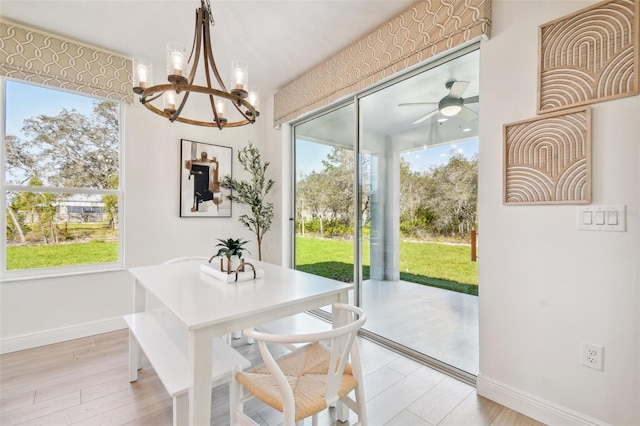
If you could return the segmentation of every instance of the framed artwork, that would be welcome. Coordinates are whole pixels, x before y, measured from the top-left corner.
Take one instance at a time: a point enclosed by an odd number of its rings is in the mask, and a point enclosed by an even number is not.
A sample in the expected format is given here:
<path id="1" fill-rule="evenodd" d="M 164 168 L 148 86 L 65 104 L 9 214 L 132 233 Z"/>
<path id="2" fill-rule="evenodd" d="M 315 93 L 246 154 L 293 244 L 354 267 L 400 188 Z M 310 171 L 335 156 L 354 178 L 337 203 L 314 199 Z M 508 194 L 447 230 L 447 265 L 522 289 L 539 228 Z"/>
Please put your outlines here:
<path id="1" fill-rule="evenodd" d="M 180 206 L 180 217 L 231 217 L 231 202 L 228 198 L 232 191 L 221 188 L 220 183 L 224 176 L 232 176 L 232 148 L 188 140 L 181 138 L 181 159 Z"/>
<path id="2" fill-rule="evenodd" d="M 636 0 L 607 0 L 540 26 L 539 35 L 538 114 L 629 96 L 633 96 L 639 94 L 639 57 L 640 48 L 639 25 L 640 3 Z"/>
<path id="3" fill-rule="evenodd" d="M 532 119 L 504 125 L 505 156 L 504 161 L 504 203 L 508 205 L 527 204 L 574 204 L 589 203 L 591 199 L 591 108 L 587 106 L 536 117 Z"/>

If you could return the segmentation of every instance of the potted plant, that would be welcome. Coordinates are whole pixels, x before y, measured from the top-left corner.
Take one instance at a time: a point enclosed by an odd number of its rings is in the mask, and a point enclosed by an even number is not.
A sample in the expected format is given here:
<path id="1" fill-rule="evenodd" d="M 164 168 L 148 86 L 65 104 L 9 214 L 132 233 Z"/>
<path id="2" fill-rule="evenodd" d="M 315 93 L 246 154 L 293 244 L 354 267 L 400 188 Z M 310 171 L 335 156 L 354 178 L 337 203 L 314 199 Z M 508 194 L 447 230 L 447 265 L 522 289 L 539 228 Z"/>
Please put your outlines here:
<path id="1" fill-rule="evenodd" d="M 266 172 L 270 163 L 261 161 L 259 150 L 250 143 L 238 152 L 238 159 L 245 171 L 249 172 L 252 179 L 248 181 L 233 179 L 229 176 L 225 176 L 221 182 L 221 187 L 231 190 L 231 194 L 227 198 L 235 202 L 249 206 L 252 214 L 244 214 L 239 217 L 239 221 L 255 234 L 258 246 L 258 260 L 262 260 L 262 252 L 261 247 L 264 235 L 271 227 L 271 223 L 274 215 L 273 204 L 264 200 L 276 182 L 266 177 Z"/>
<path id="2" fill-rule="evenodd" d="M 226 272 L 230 273 L 240 265 L 243 252 L 245 251 L 250 252 L 243 246 L 250 241 L 245 240 L 229 238 L 225 240 L 221 239 L 216 239 L 221 242 L 217 244 L 216 247 L 220 247 L 215 256 L 217 257 L 221 257 L 221 270 L 225 270 L 222 260 L 223 256 L 227 259 L 226 268 Z"/>

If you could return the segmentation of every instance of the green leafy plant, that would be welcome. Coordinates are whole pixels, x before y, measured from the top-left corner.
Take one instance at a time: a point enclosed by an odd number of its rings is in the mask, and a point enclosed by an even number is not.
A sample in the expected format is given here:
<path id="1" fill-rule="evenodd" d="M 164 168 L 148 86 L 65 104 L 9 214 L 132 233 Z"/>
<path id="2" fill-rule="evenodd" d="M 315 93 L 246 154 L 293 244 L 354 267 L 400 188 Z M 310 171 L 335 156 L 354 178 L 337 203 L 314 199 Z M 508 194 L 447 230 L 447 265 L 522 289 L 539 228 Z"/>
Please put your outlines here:
<path id="1" fill-rule="evenodd" d="M 229 260 L 234 255 L 238 256 L 241 260 L 243 251 L 250 252 L 243 246 L 250 241 L 243 241 L 240 239 L 235 239 L 229 238 L 226 240 L 216 239 L 221 242 L 217 244 L 216 247 L 220 247 L 216 255 L 217 256 L 225 256 Z"/>
<path id="2" fill-rule="evenodd" d="M 273 204 L 264 200 L 276 182 L 265 177 L 269 162 L 262 163 L 259 150 L 250 143 L 238 152 L 238 158 L 245 171 L 249 172 L 252 179 L 248 181 L 233 179 L 229 176 L 224 176 L 221 182 L 221 186 L 232 191 L 228 199 L 238 203 L 248 205 L 252 211 L 250 215 L 244 214 L 239 217 L 239 221 L 255 234 L 258 246 L 258 259 L 262 261 L 261 246 L 264 234 L 270 229 L 274 214 Z"/>

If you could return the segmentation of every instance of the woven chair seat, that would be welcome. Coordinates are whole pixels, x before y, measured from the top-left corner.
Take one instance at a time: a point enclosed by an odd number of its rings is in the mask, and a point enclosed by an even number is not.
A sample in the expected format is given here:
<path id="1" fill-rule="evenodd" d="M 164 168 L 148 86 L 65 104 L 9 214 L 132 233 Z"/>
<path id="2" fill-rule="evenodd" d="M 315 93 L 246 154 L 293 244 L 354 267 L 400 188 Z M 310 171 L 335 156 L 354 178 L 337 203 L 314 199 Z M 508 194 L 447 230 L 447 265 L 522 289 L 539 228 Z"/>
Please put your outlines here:
<path id="1" fill-rule="evenodd" d="M 278 359 L 277 363 L 287 379 L 293 391 L 295 403 L 295 417 L 297 421 L 319 412 L 327 408 L 327 404 L 324 398 L 327 384 L 327 376 L 331 354 L 331 349 L 317 342 Z M 279 390 L 266 365 L 262 364 L 250 370 L 236 374 L 236 379 L 251 393 L 257 398 L 279 411 L 283 412 L 283 404 Z M 358 385 L 357 379 L 353 376 L 351 366 L 347 364 L 341 379 L 338 391 L 339 398 L 343 398 Z"/>

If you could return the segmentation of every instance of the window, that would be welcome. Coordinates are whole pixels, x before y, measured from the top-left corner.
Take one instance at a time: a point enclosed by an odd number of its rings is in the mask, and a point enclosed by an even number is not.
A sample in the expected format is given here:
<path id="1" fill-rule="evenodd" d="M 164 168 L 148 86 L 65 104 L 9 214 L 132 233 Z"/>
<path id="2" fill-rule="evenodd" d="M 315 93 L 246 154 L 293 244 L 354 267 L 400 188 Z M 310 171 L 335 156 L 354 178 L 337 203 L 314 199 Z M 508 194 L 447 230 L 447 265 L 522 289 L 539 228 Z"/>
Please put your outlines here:
<path id="1" fill-rule="evenodd" d="M 3 223 L 6 230 L 2 245 L 2 272 L 7 278 L 52 275 L 117 268 L 121 266 L 120 211 L 122 192 L 120 188 L 121 164 L 121 103 L 7 79 L 3 79 L 4 125 L 2 144 L 1 204 L 5 212 Z"/>

